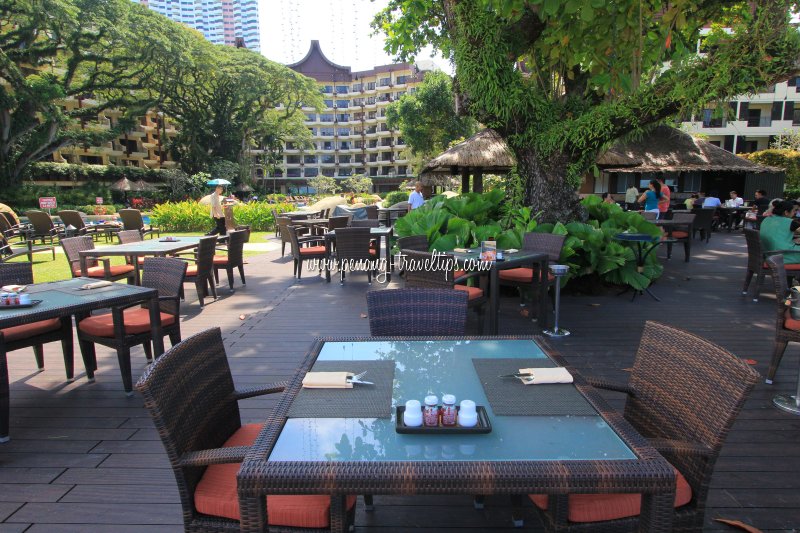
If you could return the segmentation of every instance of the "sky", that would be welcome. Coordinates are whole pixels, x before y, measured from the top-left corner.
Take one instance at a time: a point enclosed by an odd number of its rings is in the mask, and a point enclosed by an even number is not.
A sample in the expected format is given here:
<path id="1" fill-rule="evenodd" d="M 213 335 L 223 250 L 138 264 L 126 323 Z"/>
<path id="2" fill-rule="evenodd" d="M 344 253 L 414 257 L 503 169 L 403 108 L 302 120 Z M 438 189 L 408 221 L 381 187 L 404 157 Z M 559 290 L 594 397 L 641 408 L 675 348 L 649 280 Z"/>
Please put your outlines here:
<path id="1" fill-rule="evenodd" d="M 319 40 L 323 53 L 336 64 L 352 67 L 353 71 L 368 70 L 375 66 L 393 63 L 393 58 L 383 51 L 383 35 L 371 36 L 372 31 L 370 23 L 375 13 L 387 5 L 387 0 L 259 0 L 261 36 L 261 51 L 267 58 L 286 65 L 301 60 L 309 49 L 311 40 Z M 450 73 L 452 69 L 447 61 L 439 55 L 431 58 L 429 49 L 417 59 L 432 59 L 438 67 Z"/>

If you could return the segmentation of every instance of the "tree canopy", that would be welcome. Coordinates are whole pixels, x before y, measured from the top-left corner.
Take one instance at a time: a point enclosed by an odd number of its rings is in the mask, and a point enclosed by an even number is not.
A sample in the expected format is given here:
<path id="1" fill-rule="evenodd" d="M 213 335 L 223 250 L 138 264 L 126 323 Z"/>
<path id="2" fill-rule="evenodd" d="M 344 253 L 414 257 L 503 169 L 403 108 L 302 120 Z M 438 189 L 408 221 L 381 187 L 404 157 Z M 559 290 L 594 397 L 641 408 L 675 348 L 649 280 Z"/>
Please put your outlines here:
<path id="1" fill-rule="evenodd" d="M 597 153 L 621 136 L 643 134 L 647 128 L 681 112 L 697 109 L 743 94 L 747 94 L 796 74 L 800 47 L 800 36 L 789 23 L 790 11 L 798 5 L 788 0 L 759 0 L 752 2 L 730 2 L 719 0 L 680 0 L 667 4 L 650 0 L 606 2 L 601 0 L 394 0 L 374 18 L 373 26 L 386 34 L 386 50 L 404 60 L 415 55 L 427 44 L 434 44 L 454 62 L 456 70 L 456 92 L 459 109 L 501 133 L 515 153 L 527 204 L 544 213 L 545 220 L 568 220 L 582 215 L 575 190 L 585 173 L 593 167 Z M 700 41 L 702 53 L 696 53 Z"/>
<path id="2" fill-rule="evenodd" d="M 472 117 L 459 116 L 455 111 L 455 104 L 451 77 L 440 71 L 427 72 L 415 93 L 407 93 L 387 108 L 387 122 L 390 128 L 399 130 L 414 160 L 422 162 L 435 156 L 442 151 L 448 148 L 452 141 L 472 135 L 477 127 Z"/>

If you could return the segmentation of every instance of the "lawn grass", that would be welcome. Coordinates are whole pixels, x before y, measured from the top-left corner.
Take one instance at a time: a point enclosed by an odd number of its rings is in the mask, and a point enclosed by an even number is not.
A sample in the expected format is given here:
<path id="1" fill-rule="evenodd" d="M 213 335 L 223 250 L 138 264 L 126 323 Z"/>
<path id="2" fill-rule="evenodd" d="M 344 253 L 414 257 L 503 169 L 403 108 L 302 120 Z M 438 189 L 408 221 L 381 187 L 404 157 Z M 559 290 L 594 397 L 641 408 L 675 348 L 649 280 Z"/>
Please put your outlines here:
<path id="1" fill-rule="evenodd" d="M 62 280 L 72 278 L 66 256 L 58 246 L 55 256 L 55 260 L 52 260 L 52 254 L 49 252 L 38 253 L 33 255 L 33 270 L 35 283 Z M 274 236 L 273 232 L 251 232 L 250 243 L 264 243 L 268 237 Z M 203 232 L 185 232 L 181 233 L 173 232 L 161 236 L 202 236 Z M 111 257 L 111 265 L 123 264 L 126 260 L 122 257 Z M 256 251 L 244 251 L 244 257 L 262 254 L 264 252 Z M 27 256 L 23 256 L 13 259 L 8 262 L 27 262 Z M 102 239 L 95 245 L 99 247 L 118 244 L 115 242 L 106 244 Z"/>

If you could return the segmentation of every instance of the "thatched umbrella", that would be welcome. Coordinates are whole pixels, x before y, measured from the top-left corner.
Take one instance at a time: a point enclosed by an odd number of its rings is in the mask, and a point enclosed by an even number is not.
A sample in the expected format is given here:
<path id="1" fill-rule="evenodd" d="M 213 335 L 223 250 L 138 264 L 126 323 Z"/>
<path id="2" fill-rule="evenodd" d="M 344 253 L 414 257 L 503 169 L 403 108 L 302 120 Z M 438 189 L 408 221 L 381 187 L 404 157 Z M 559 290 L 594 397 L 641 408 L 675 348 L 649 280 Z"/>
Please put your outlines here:
<path id="1" fill-rule="evenodd" d="M 133 186 L 132 182 L 125 177 L 123 177 L 111 185 L 110 188 L 113 190 L 125 192 L 133 190 Z"/>
<path id="2" fill-rule="evenodd" d="M 234 189 L 238 192 L 251 192 L 255 189 L 249 185 L 245 183 L 240 184 Z"/>
<path id="3" fill-rule="evenodd" d="M 482 177 L 484 173 L 508 173 L 515 164 L 515 159 L 513 154 L 506 143 L 496 131 L 489 129 L 484 129 L 466 140 L 453 146 L 427 163 L 419 176 L 425 179 L 435 180 L 437 176 L 462 176 L 462 192 L 468 192 L 470 173 L 474 176 L 473 191 L 478 192 L 483 192 Z"/>
<path id="4" fill-rule="evenodd" d="M 137 192 L 150 191 L 154 191 L 158 188 L 154 185 L 144 181 L 142 178 L 132 184 L 131 190 Z"/>

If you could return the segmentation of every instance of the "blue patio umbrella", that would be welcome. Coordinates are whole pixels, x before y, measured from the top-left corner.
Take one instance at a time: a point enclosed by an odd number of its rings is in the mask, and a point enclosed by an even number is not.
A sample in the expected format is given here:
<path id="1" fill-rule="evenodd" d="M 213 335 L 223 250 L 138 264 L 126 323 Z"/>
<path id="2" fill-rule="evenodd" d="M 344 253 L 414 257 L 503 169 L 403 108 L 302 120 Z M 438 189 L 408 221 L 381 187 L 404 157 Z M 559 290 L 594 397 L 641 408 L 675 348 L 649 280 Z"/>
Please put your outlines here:
<path id="1" fill-rule="evenodd" d="M 231 182 L 227 180 L 217 178 L 219 179 L 213 179 L 207 182 L 207 185 L 212 186 L 216 186 L 220 185 L 224 186 L 231 185 Z"/>

